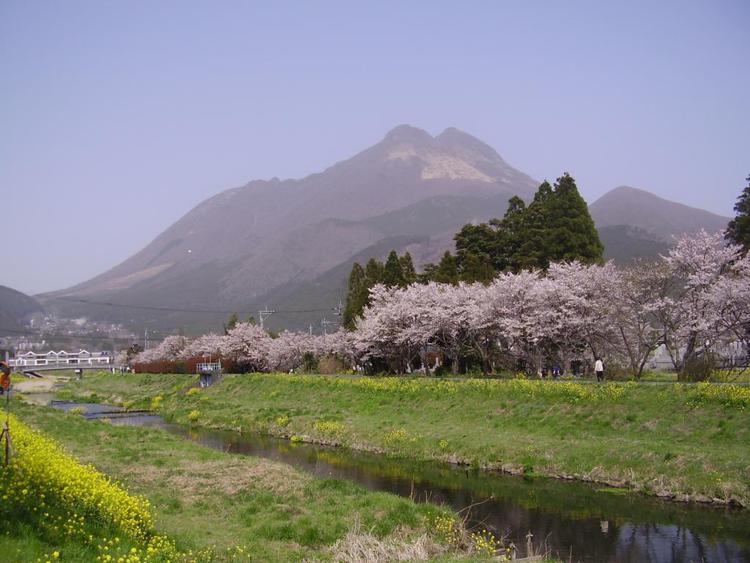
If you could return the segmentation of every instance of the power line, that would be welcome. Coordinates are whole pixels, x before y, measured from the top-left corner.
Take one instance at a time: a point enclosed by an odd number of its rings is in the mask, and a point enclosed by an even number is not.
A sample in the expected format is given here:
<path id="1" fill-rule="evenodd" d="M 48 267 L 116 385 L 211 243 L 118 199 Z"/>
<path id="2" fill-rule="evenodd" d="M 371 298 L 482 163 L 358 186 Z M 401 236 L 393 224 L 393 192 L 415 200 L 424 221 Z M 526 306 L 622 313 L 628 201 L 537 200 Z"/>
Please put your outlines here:
<path id="1" fill-rule="evenodd" d="M 13 334 L 38 337 L 49 340 L 59 340 L 63 339 L 72 340 L 88 340 L 133 342 L 137 340 L 137 337 L 118 337 L 75 335 L 50 333 L 46 333 L 39 331 L 25 330 L 21 330 L 5 328 L 0 327 L 0 338 L 2 338 L 4 334 L 9 333 Z"/>
<path id="2" fill-rule="evenodd" d="M 252 314 L 252 311 L 229 310 L 207 309 L 197 309 L 170 307 L 141 305 L 127 304 L 121 304 L 110 302 L 67 297 L 59 297 L 55 299 L 75 302 L 84 304 L 105 306 L 121 308 L 169 312 L 200 313 L 229 314 Z M 317 309 L 276 310 L 273 312 L 280 313 L 294 314 L 323 312 L 331 310 L 330 308 L 315 308 Z"/>

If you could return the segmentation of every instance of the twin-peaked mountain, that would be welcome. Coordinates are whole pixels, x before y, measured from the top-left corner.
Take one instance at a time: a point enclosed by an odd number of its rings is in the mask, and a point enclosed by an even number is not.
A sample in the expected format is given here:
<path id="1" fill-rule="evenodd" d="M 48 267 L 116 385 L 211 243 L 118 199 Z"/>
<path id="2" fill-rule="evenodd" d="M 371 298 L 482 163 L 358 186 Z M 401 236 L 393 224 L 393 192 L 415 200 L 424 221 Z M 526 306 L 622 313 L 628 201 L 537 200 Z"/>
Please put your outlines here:
<path id="1" fill-rule="evenodd" d="M 253 312 L 266 305 L 281 311 L 269 319 L 269 327 L 301 327 L 320 320 L 325 312 L 280 313 L 284 310 L 328 309 L 345 295 L 346 278 L 352 263 L 374 256 L 382 257 L 392 249 L 410 251 L 417 265 L 436 260 L 452 245 L 452 236 L 464 224 L 502 216 L 512 194 L 529 201 L 540 183 L 507 164 L 493 148 L 452 127 L 434 137 L 422 130 L 402 124 L 393 130 L 379 143 L 319 173 L 295 180 L 253 181 L 244 186 L 224 191 L 198 205 L 142 250 L 109 271 L 77 286 L 42 296 L 43 303 L 66 314 L 86 315 L 139 324 L 151 319 L 168 328 L 183 326 L 198 330 L 227 317 L 219 312 L 214 317 L 160 309 L 233 310 Z M 142 309 L 85 304 L 80 301 L 137 305 Z"/>

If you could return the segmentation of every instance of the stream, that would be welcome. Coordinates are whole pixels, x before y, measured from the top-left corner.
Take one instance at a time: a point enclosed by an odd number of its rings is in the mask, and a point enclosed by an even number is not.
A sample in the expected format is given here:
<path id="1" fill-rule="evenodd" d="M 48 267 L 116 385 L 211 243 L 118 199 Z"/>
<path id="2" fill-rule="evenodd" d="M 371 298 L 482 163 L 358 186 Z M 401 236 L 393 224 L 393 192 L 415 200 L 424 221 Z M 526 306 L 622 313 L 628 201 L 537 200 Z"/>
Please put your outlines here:
<path id="1" fill-rule="evenodd" d="M 514 543 L 520 555 L 524 555 L 529 531 L 535 546 L 564 561 L 653 563 L 680 562 L 750 562 L 750 511 L 671 502 L 643 495 L 577 482 L 540 478 L 530 479 L 480 471 L 438 462 L 417 462 L 347 449 L 299 443 L 267 436 L 190 427 L 165 422 L 160 416 L 148 413 L 128 413 L 114 406 L 53 400 L 50 405 L 65 411 L 81 406 L 87 419 L 109 419 L 110 423 L 159 428 L 213 449 L 277 460 L 318 476 L 349 480 L 375 491 L 385 491 L 416 500 L 448 505 L 468 517 L 469 526 L 481 526 Z"/>

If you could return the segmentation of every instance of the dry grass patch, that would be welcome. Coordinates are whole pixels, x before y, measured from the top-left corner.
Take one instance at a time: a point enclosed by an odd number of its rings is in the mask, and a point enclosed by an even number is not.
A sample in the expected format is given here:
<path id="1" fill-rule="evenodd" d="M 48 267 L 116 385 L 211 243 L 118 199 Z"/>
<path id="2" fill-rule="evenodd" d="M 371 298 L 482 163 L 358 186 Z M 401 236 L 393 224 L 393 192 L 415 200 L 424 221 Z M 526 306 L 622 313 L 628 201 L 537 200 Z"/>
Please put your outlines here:
<path id="1" fill-rule="evenodd" d="M 133 479 L 139 484 L 147 487 L 157 483 L 165 485 L 179 492 L 182 499 L 189 503 L 205 497 L 207 491 L 223 493 L 230 496 L 251 488 L 266 490 L 282 496 L 290 495 L 299 490 L 309 481 L 309 477 L 295 470 L 290 466 L 266 460 L 248 460 L 239 459 L 230 461 L 180 461 L 177 467 L 165 468 L 148 465 L 142 465 L 137 473 L 133 473 Z"/>
<path id="2" fill-rule="evenodd" d="M 343 537 L 332 546 L 331 550 L 334 561 L 344 563 L 378 563 L 392 561 L 424 561 L 445 553 L 447 549 L 428 534 L 420 534 L 415 536 L 414 532 L 404 529 L 399 529 L 391 536 L 381 539 L 370 533 L 362 530 L 358 523 Z"/>

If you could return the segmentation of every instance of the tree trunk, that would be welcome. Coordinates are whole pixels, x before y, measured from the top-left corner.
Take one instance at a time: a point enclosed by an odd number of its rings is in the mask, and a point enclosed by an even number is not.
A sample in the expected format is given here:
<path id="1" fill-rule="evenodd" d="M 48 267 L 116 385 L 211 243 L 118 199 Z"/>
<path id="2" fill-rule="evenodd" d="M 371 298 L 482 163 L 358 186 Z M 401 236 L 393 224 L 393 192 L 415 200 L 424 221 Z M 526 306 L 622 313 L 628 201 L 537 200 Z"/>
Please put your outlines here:
<path id="1" fill-rule="evenodd" d="M 684 369 L 686 364 L 693 356 L 695 352 L 697 337 L 696 333 L 691 333 L 687 340 L 687 343 L 685 351 L 682 356 L 679 367 L 678 372 L 682 373 Z"/>
<path id="2" fill-rule="evenodd" d="M 430 377 L 431 373 L 427 356 L 427 352 L 425 347 L 422 347 L 421 354 L 420 352 L 421 361 L 425 371 L 425 376 Z"/>

